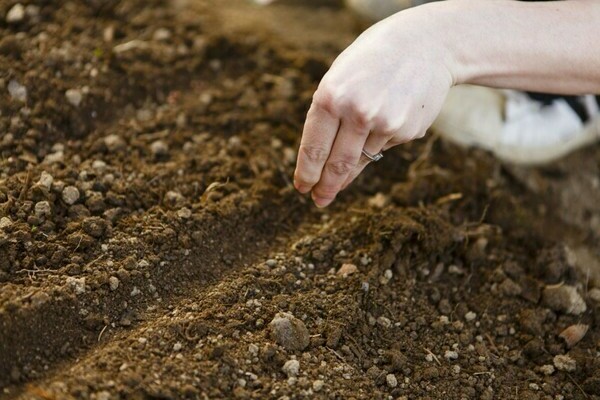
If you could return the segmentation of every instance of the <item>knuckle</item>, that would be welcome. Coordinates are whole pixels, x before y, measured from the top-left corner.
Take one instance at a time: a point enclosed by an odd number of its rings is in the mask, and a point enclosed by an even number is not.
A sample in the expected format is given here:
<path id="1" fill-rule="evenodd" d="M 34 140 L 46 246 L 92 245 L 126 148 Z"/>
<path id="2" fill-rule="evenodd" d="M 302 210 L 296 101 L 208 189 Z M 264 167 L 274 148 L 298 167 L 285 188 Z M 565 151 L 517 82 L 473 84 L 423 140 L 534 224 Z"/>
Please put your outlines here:
<path id="1" fill-rule="evenodd" d="M 355 163 L 351 162 L 347 160 L 338 160 L 336 161 L 328 162 L 326 166 L 329 171 L 338 176 L 344 176 L 350 173 L 355 167 Z"/>
<path id="2" fill-rule="evenodd" d="M 352 101 L 347 104 L 345 108 L 349 111 L 351 118 L 352 122 L 356 124 L 360 128 L 365 128 L 371 125 L 372 119 L 372 114 L 369 110 L 367 106 L 356 101 Z"/>
<path id="3" fill-rule="evenodd" d="M 319 87 L 313 96 L 312 105 L 316 108 L 324 111 L 330 114 L 335 114 L 337 109 L 336 104 L 337 106 L 339 96 L 335 94 L 335 92 L 326 87 Z"/>
<path id="4" fill-rule="evenodd" d="M 390 138 L 397 135 L 403 125 L 402 121 L 388 118 L 382 116 L 375 119 L 375 123 L 378 128 L 374 131 L 381 136 Z"/>
<path id="5" fill-rule="evenodd" d="M 312 105 L 314 109 L 319 109 L 331 114 L 333 114 L 333 110 L 334 108 L 333 104 L 333 100 L 331 96 L 326 94 L 318 94 L 320 95 L 315 94 L 313 98 Z"/>
<path id="6" fill-rule="evenodd" d="M 301 156 L 305 157 L 308 162 L 322 164 L 326 162 L 329 154 L 328 150 L 323 147 L 315 145 L 301 145 L 299 151 Z"/>

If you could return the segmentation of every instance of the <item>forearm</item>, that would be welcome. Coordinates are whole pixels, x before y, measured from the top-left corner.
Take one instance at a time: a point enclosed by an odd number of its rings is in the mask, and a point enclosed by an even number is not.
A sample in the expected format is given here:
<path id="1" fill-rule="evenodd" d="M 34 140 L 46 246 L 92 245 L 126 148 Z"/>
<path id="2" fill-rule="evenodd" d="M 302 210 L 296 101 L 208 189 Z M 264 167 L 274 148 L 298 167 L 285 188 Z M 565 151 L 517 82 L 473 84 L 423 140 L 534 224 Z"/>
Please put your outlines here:
<path id="1" fill-rule="evenodd" d="M 477 1 L 471 0 L 451 0 L 416 8 L 415 14 L 420 13 L 424 23 L 432 24 L 444 46 L 451 54 L 445 58 L 451 60 L 449 68 L 456 84 L 467 83 L 495 87 L 566 94 L 600 93 L 600 0 L 577 0 L 554 2 L 539 2 L 529 3 L 504 0 Z"/>

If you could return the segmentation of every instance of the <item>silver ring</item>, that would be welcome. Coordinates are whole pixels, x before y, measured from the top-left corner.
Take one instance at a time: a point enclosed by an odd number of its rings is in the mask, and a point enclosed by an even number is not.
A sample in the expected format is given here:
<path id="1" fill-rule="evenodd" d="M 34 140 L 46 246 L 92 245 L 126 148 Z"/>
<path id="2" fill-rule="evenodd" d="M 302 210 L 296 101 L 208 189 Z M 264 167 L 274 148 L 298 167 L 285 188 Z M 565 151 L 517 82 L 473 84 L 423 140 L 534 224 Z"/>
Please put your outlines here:
<path id="1" fill-rule="evenodd" d="M 371 161 L 374 162 L 376 162 L 382 159 L 383 157 L 382 151 L 375 154 L 372 154 L 363 149 L 362 152 L 363 155 Z"/>

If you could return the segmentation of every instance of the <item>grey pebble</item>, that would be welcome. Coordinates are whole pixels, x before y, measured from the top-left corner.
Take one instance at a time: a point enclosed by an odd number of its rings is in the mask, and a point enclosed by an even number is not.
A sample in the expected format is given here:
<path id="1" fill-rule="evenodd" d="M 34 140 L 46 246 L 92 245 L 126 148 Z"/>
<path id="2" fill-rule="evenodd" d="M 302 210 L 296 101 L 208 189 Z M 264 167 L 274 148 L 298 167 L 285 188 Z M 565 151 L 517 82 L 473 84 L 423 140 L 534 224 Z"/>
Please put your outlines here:
<path id="1" fill-rule="evenodd" d="M 305 349 L 310 343 L 310 338 L 308 330 L 303 322 L 292 315 L 288 313 L 278 313 L 269 324 L 272 339 L 277 343 L 291 351 L 300 351 Z"/>

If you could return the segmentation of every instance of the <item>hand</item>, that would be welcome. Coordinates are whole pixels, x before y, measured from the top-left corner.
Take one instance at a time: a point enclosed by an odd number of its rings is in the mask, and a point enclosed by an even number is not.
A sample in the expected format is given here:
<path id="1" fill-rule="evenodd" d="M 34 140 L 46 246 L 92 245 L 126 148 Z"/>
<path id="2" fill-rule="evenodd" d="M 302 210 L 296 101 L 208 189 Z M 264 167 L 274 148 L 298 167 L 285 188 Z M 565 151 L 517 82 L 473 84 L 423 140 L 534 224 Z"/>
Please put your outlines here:
<path id="1" fill-rule="evenodd" d="M 365 32 L 337 58 L 319 85 L 308 113 L 298 154 L 297 166 L 294 179 L 295 187 L 302 193 L 312 192 L 312 197 L 317 207 L 325 207 L 333 201 L 338 193 L 349 185 L 369 162 L 361 153 L 363 149 L 372 154 L 423 136 L 438 114 L 454 79 L 451 69 L 452 62 L 449 52 L 443 43 L 443 31 L 436 30 L 425 6 L 405 11 L 376 24 Z"/>

